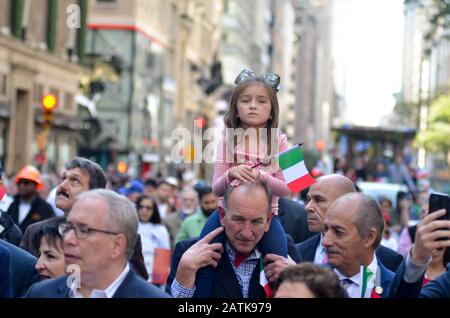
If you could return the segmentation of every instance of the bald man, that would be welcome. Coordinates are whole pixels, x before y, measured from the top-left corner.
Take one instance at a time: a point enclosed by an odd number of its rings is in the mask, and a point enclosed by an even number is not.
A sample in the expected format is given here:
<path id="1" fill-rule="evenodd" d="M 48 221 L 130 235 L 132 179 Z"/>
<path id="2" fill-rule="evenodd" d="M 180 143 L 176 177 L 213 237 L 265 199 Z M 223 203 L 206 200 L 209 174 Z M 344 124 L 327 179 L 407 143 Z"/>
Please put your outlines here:
<path id="1" fill-rule="evenodd" d="M 307 203 L 305 207 L 307 214 L 308 230 L 318 234 L 301 243 L 295 245 L 304 262 L 305 261 L 317 264 L 326 264 L 328 260 L 322 243 L 323 239 L 324 221 L 326 215 L 329 208 L 335 200 L 348 193 L 356 193 L 355 187 L 352 181 L 348 178 L 344 176 L 336 174 L 319 177 L 314 184 L 310 187 L 307 197 Z M 277 255 L 271 254 L 267 254 L 264 260 L 267 264 L 264 269 L 269 280 L 274 283 L 283 269 L 294 262 Z M 376 252 L 377 257 L 379 258 L 386 268 L 394 273 L 403 260 L 402 256 L 396 252 L 390 249 L 380 245 Z"/>
<path id="2" fill-rule="evenodd" d="M 379 206 L 373 198 L 359 193 L 348 193 L 335 200 L 328 210 L 325 217 L 322 244 L 326 251 L 328 264 L 332 266 L 341 283 L 351 298 L 387 298 L 390 284 L 395 275 L 385 267 L 380 257 L 376 257 L 376 251 L 380 244 L 382 238 L 384 226 L 384 219 Z M 365 276 L 361 274 L 361 264 L 373 275 L 361 284 Z"/>

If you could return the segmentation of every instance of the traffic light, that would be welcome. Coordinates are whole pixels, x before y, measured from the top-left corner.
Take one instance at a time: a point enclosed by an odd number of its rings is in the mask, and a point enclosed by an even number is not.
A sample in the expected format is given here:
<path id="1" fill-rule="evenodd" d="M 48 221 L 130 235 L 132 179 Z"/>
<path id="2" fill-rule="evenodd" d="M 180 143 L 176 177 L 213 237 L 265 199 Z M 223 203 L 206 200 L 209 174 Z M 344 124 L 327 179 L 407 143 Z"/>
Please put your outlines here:
<path id="1" fill-rule="evenodd" d="M 122 161 L 117 164 L 117 169 L 120 174 L 125 174 L 127 171 L 128 167 L 126 163 Z"/>
<path id="2" fill-rule="evenodd" d="M 206 123 L 205 119 L 201 116 L 197 116 L 194 121 L 195 122 L 195 126 L 200 129 L 203 129 L 204 128 Z"/>
<path id="3" fill-rule="evenodd" d="M 204 90 L 205 94 L 208 95 L 212 94 L 215 91 L 223 84 L 222 70 L 222 66 L 220 61 L 216 61 L 212 64 L 211 69 L 211 78 L 208 83 Z"/>
<path id="4" fill-rule="evenodd" d="M 53 119 L 53 113 L 55 108 L 57 107 L 58 101 L 56 96 L 52 94 L 47 94 L 42 97 L 41 105 L 44 113 L 44 119 L 47 123 L 52 121 Z"/>

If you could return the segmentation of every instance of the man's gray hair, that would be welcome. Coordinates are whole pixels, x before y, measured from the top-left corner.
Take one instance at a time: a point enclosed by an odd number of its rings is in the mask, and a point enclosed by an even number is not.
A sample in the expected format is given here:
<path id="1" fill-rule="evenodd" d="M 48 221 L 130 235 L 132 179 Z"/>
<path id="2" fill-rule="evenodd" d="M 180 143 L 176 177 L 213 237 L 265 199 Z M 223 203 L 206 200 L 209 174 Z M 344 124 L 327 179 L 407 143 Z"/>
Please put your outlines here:
<path id="1" fill-rule="evenodd" d="M 361 193 L 351 193 L 344 196 L 351 199 L 353 197 L 359 199 L 359 204 L 357 212 L 354 220 L 354 224 L 356 225 L 359 235 L 364 238 L 368 236 L 370 232 L 373 228 L 377 231 L 377 236 L 373 246 L 374 250 L 379 246 L 382 238 L 384 227 L 384 218 L 382 213 L 378 204 L 372 197 L 365 195 Z"/>
<path id="2" fill-rule="evenodd" d="M 126 256 L 128 261 L 134 253 L 135 246 L 137 239 L 138 219 L 135 207 L 128 199 L 110 190 L 104 189 L 96 189 L 81 193 L 76 199 L 76 201 L 83 200 L 87 198 L 99 198 L 108 203 L 108 216 L 106 222 L 107 231 L 112 231 L 124 234 L 127 240 L 126 245 Z"/>
<path id="3" fill-rule="evenodd" d="M 189 193 L 194 193 L 195 195 L 195 197 L 198 204 L 199 199 L 198 197 L 198 193 L 194 188 L 189 186 L 185 186 L 181 191 L 180 193 L 180 197 L 184 197 L 184 194 Z"/>
<path id="4" fill-rule="evenodd" d="M 227 210 L 229 206 L 229 202 L 231 195 L 234 191 L 235 189 L 240 188 L 246 188 L 246 189 L 251 191 L 256 188 L 261 188 L 264 192 L 266 194 L 268 211 L 267 209 L 268 214 L 272 211 L 272 194 L 271 190 L 266 181 L 263 181 L 259 179 L 255 180 L 257 181 L 241 183 L 240 185 L 236 186 L 234 186 L 228 185 L 225 191 L 224 196 L 224 206 L 225 210 Z"/>

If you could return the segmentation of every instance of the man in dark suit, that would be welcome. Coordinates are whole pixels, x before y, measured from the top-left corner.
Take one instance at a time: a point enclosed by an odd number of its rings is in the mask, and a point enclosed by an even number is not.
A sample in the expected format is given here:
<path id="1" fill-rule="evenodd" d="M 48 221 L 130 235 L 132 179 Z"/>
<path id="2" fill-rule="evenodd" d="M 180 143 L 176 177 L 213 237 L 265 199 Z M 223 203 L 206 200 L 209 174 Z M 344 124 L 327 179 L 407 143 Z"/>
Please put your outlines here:
<path id="1" fill-rule="evenodd" d="M 213 231 L 200 240 L 193 239 L 179 242 L 176 247 L 173 255 L 171 271 L 166 289 L 174 297 L 196 298 L 201 297 L 226 298 L 262 298 L 266 296 L 265 291 L 261 284 L 266 281 L 260 279 L 260 265 L 263 259 L 257 248 L 258 243 L 269 228 L 271 220 L 271 192 L 266 182 L 258 180 L 257 181 L 244 183 L 236 187 L 228 186 L 224 196 L 224 209 L 220 213 L 222 227 Z M 201 283 L 201 270 L 208 265 L 214 266 L 211 295 L 204 292 L 210 288 Z M 224 230 L 227 239 L 225 244 L 210 242 Z"/>
<path id="2" fill-rule="evenodd" d="M 12 279 L 12 283 L 13 291 L 12 297 L 22 297 L 26 292 L 31 285 L 35 283 L 40 281 L 39 275 L 35 268 L 37 260 L 34 256 L 18 247 L 3 240 L 0 240 L 0 247 L 6 248 L 9 252 L 11 256 Z"/>
<path id="3" fill-rule="evenodd" d="M 286 233 L 290 235 L 293 239 L 296 244 L 302 242 L 315 235 L 317 233 L 310 232 L 308 228 L 307 215 L 305 211 L 305 207 L 303 203 L 296 202 L 287 198 L 279 198 L 279 205 L 278 216 L 281 223 Z"/>
<path id="4" fill-rule="evenodd" d="M 63 238 L 63 249 L 66 263 L 72 274 L 49 280 L 33 285 L 27 293 L 25 297 L 36 298 L 44 297 L 57 298 L 108 298 L 149 297 L 153 298 L 168 297 L 160 289 L 138 277 L 133 271 L 128 262 L 133 253 L 137 237 L 138 220 L 136 211 L 133 204 L 126 198 L 110 190 L 97 189 L 82 193 L 77 197 L 66 222 L 59 225 L 59 230 Z"/>
<path id="5" fill-rule="evenodd" d="M 446 214 L 446 210 L 442 209 L 428 215 L 417 225 L 417 229 L 415 235 L 415 243 L 406 257 L 404 261 L 396 273 L 394 279 L 390 292 L 390 297 L 411 297 L 434 298 L 450 298 L 450 265 L 448 265 L 445 272 L 427 284 L 422 288 L 422 284 L 428 264 L 431 260 L 432 253 L 434 249 L 450 247 L 450 220 L 440 220 L 438 219 Z"/>
<path id="6" fill-rule="evenodd" d="M 309 231 L 313 233 L 320 233 L 296 245 L 298 251 L 303 261 L 312 262 L 316 264 L 326 264 L 327 260 L 325 250 L 322 244 L 323 236 L 322 232 L 324 228 L 324 219 L 329 208 L 336 199 L 348 193 L 357 193 L 353 183 L 349 178 L 336 174 L 319 177 L 314 184 L 310 186 L 307 198 L 307 203 L 305 207 L 307 214 L 307 223 Z M 278 278 L 280 273 L 288 266 L 293 264 L 292 261 L 277 255 L 269 254 L 265 257 L 272 262 L 264 269 L 271 274 L 269 278 L 270 282 L 275 282 Z M 377 255 L 388 269 L 394 272 L 403 260 L 401 255 L 390 249 L 380 245 L 376 251 Z"/>
<path id="7" fill-rule="evenodd" d="M 387 298 L 390 284 L 394 274 L 385 267 L 380 259 L 374 254 L 381 241 L 384 227 L 384 219 L 378 204 L 373 198 L 359 193 L 349 193 L 334 201 L 324 219 L 324 234 L 322 242 L 326 252 L 327 262 L 334 270 L 350 297 L 355 298 Z"/>
<path id="8" fill-rule="evenodd" d="M 377 257 L 381 259 L 385 267 L 394 273 L 398 269 L 403 260 L 402 256 L 396 252 L 381 245 L 377 248 L 376 253 Z M 314 262 L 314 253 L 319 246 L 321 239 L 321 235 L 316 235 L 308 240 L 300 244 L 297 244 L 296 246 L 298 253 L 302 256 L 303 261 Z"/>
<path id="9" fill-rule="evenodd" d="M 12 297 L 12 283 L 11 262 L 11 257 L 9 252 L 5 247 L 0 246 L 0 299 Z"/>
<path id="10" fill-rule="evenodd" d="M 308 202 L 305 208 L 308 215 L 308 226 L 310 231 L 318 233 L 323 232 L 323 221 L 331 204 L 340 197 L 348 193 L 355 193 L 356 190 L 351 180 L 341 175 L 334 174 L 318 178 L 316 183 L 311 186 L 308 195 Z M 325 258 L 326 254 L 323 245 L 322 247 L 323 234 L 319 234 L 310 238 L 303 243 L 297 244 L 297 248 L 304 261 L 310 261 L 319 264 L 326 263 Z M 377 255 L 388 269 L 395 272 L 403 260 L 401 255 L 390 249 L 380 245 L 376 250 Z"/>
<path id="11" fill-rule="evenodd" d="M 65 171 L 64 171 L 56 193 L 56 206 L 60 209 L 64 211 L 65 215 L 69 213 L 74 203 L 76 197 L 81 193 L 90 190 L 100 188 L 105 188 L 107 183 L 107 178 L 101 167 L 96 163 L 84 158 L 76 157 L 65 164 Z M 33 243 L 34 238 L 41 228 L 48 223 L 48 219 L 33 224 L 28 227 L 25 232 L 21 242 L 19 246 L 37 257 L 37 252 Z M 148 274 L 146 270 L 142 253 L 142 247 L 139 235 L 133 256 L 130 262 L 137 274 L 148 280 Z"/>

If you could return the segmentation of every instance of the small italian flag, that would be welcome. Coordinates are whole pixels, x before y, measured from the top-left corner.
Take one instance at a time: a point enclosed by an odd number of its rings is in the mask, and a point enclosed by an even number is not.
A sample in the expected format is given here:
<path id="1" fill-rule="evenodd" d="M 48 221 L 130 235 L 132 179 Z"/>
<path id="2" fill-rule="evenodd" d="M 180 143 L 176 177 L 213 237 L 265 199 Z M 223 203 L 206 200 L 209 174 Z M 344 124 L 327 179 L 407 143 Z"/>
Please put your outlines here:
<path id="1" fill-rule="evenodd" d="M 369 268 L 362 265 L 361 265 L 360 269 L 361 281 L 361 298 L 365 298 L 366 291 L 368 284 L 369 286 L 369 282 L 373 277 L 374 279 L 374 274 Z"/>
<path id="2" fill-rule="evenodd" d="M 316 181 L 310 174 L 305 165 L 302 152 L 299 144 L 277 155 L 279 161 L 279 165 L 281 169 L 286 183 L 291 191 L 295 193 L 299 192 L 304 189 L 308 187 Z"/>
<path id="3" fill-rule="evenodd" d="M 273 292 L 268 280 L 264 272 L 264 269 L 263 258 L 261 254 L 260 261 L 260 280 L 259 282 L 260 284 L 264 289 L 265 294 L 266 298 L 272 298 L 273 296 Z"/>

